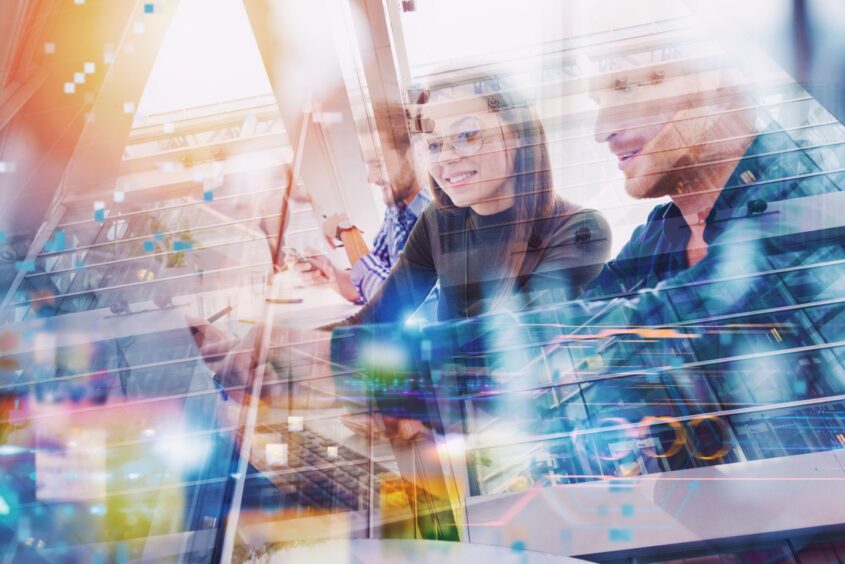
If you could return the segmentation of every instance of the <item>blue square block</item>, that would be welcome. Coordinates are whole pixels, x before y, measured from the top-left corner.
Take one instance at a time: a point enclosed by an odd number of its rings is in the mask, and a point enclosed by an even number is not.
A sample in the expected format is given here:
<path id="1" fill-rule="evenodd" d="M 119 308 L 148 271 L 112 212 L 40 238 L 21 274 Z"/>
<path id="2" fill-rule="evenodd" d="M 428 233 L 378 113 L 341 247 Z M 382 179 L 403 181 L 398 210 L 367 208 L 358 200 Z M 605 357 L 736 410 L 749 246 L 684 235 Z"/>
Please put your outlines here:
<path id="1" fill-rule="evenodd" d="M 214 196 L 213 191 L 205 191 L 203 194 L 203 200 L 209 202 L 214 200 Z"/>
<path id="2" fill-rule="evenodd" d="M 35 260 L 26 260 L 24 261 L 19 261 L 15 263 L 15 270 L 21 272 L 31 272 L 35 270 Z"/>
<path id="3" fill-rule="evenodd" d="M 57 252 L 65 250 L 65 235 L 64 231 L 60 230 L 55 232 L 52 240 L 48 242 L 45 246 L 45 250 L 49 252 Z"/>
<path id="4" fill-rule="evenodd" d="M 155 232 L 154 235 L 154 239 L 157 241 L 163 241 L 164 239 L 164 234 L 161 232 Z"/>
<path id="5" fill-rule="evenodd" d="M 100 223 L 104 222 L 105 218 L 105 209 L 99 209 L 94 211 L 94 219 L 95 221 Z"/>
<path id="6" fill-rule="evenodd" d="M 115 552 L 115 564 L 128 564 L 130 561 L 130 553 L 128 543 L 122 542 L 117 544 Z"/>
<path id="7" fill-rule="evenodd" d="M 612 542 L 625 542 L 633 540 L 633 530 L 625 528 L 627 529 L 610 529 L 609 534 L 609 540 Z"/>
<path id="8" fill-rule="evenodd" d="M 610 484 L 609 491 L 612 493 L 626 492 L 630 492 L 633 486 L 632 482 L 623 480 L 610 480 Z"/>
<path id="9" fill-rule="evenodd" d="M 173 242 L 172 247 L 172 251 L 187 251 L 193 249 L 193 243 L 189 241 L 178 240 Z"/>
<path id="10" fill-rule="evenodd" d="M 623 517 L 633 517 L 634 515 L 634 506 L 630 504 L 623 504 L 621 507 L 621 513 Z"/>
<path id="11" fill-rule="evenodd" d="M 152 252 L 155 250 L 155 246 L 153 241 L 144 241 L 143 246 L 144 251 L 148 252 Z"/>
<path id="12" fill-rule="evenodd" d="M 154 4 L 150 3 L 145 3 L 144 8 L 144 13 L 150 14 L 154 12 Z"/>

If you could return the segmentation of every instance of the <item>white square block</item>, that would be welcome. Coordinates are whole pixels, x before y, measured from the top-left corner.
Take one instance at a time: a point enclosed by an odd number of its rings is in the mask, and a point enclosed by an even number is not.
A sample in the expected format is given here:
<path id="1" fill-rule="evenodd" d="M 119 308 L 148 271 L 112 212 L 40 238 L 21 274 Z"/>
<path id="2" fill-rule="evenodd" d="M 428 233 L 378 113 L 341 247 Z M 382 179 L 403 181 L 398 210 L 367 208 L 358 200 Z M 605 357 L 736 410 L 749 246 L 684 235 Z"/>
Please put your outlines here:
<path id="1" fill-rule="evenodd" d="M 145 26 L 143 22 L 135 22 L 133 26 L 133 32 L 136 34 L 143 34 L 145 30 Z"/>
<path id="2" fill-rule="evenodd" d="M 175 132 L 175 124 L 173 123 L 168 122 L 163 124 L 163 132 L 167 134 L 171 134 Z"/>
<path id="3" fill-rule="evenodd" d="M 115 191 L 114 194 L 114 201 L 118 203 L 120 203 L 125 201 L 125 196 L 124 192 L 120 191 Z"/>
<path id="4" fill-rule="evenodd" d="M 74 82 L 77 84 L 81 84 L 85 83 L 86 77 L 84 72 L 78 72 L 74 73 Z"/>
<path id="5" fill-rule="evenodd" d="M 275 466 L 284 466 L 288 464 L 288 445 L 283 443 L 269 443 L 265 445 L 265 458 L 268 465 Z"/>
<path id="6" fill-rule="evenodd" d="M 55 44 L 50 42 L 48 42 L 44 44 L 44 53 L 47 54 L 54 54 L 55 52 Z"/>
<path id="7" fill-rule="evenodd" d="M 304 418 L 301 416 L 288 416 L 288 431 L 302 431 L 304 428 Z"/>
<path id="8" fill-rule="evenodd" d="M 84 72 L 87 74 L 93 74 L 96 70 L 96 66 L 94 62 L 85 62 L 84 65 Z"/>
<path id="9" fill-rule="evenodd" d="M 127 114 L 130 114 L 135 112 L 135 104 L 132 102 L 124 102 L 123 107 L 123 112 Z"/>
<path id="10" fill-rule="evenodd" d="M 72 82 L 68 82 L 64 83 L 64 93 L 68 94 L 72 94 L 75 93 L 76 85 Z"/>

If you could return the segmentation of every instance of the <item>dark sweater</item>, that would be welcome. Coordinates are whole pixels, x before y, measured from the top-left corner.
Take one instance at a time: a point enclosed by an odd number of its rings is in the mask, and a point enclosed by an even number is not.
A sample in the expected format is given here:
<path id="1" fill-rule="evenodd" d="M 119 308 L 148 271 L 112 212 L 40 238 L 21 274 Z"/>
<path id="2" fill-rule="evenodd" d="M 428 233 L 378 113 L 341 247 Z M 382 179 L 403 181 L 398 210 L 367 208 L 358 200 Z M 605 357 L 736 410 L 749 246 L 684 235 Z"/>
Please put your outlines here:
<path id="1" fill-rule="evenodd" d="M 437 317 L 441 321 L 478 315 L 485 312 L 501 289 L 509 261 L 507 253 L 497 250 L 513 228 L 514 213 L 512 208 L 494 215 L 482 216 L 469 209 L 442 210 L 431 204 L 424 212 L 412 231 L 397 264 L 379 291 L 359 312 L 335 326 L 393 323 L 407 319 L 425 299 L 436 282 L 441 281 Z M 582 209 L 558 199 L 552 217 L 535 223 L 520 276 L 507 280 L 510 289 L 515 290 L 509 306 L 514 309 L 524 309 L 577 298 L 586 286 L 599 272 L 610 251 L 610 229 L 604 217 L 597 211 Z"/>

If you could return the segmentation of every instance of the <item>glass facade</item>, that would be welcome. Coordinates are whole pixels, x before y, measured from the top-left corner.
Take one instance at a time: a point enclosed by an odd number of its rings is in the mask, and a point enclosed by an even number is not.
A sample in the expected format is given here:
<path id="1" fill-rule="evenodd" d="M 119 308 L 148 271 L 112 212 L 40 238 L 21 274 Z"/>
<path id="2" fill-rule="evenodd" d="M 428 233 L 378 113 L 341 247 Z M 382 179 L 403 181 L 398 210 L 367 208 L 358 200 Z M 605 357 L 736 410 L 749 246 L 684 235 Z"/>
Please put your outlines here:
<path id="1" fill-rule="evenodd" d="M 555 552 L 599 562 L 784 563 L 845 562 L 844 517 L 830 510 L 817 520 L 802 506 L 791 523 L 755 536 L 712 525 L 712 508 L 670 512 L 657 489 L 671 481 L 713 482 L 793 457 L 821 476 L 778 470 L 796 481 L 828 480 L 834 496 L 845 464 L 845 246 L 837 205 L 845 183 L 845 126 L 790 74 L 749 52 L 745 61 L 682 2 L 647 0 L 639 11 L 614 0 L 562 3 L 532 0 L 523 7 L 453 5 L 441 0 L 377 3 L 319 0 L 321 14 L 279 7 L 269 15 L 248 1 L 244 9 L 274 93 L 142 116 L 112 90 L 99 101 L 92 71 L 64 87 L 63 95 L 80 94 L 66 161 L 58 162 L 44 140 L 55 126 L 43 104 L 6 118 L 11 80 L 0 80 L 0 177 L 13 167 L 57 191 L 0 202 L 0 335 L 0 560 L 13 562 L 254 561 L 335 538 L 349 541 L 349 560 L 368 560 L 356 548 L 376 539 L 457 541 L 502 546 L 506 557 Z M 463 221 L 463 255 L 428 249 L 440 290 L 449 272 L 463 283 L 463 319 L 426 323 L 410 317 L 385 325 L 361 324 L 354 363 L 338 356 L 339 327 L 326 353 L 311 330 L 346 320 L 364 302 L 344 296 L 342 282 L 361 260 L 347 234 L 357 231 L 372 248 L 385 206 L 405 212 L 411 199 L 391 201 L 390 187 L 401 180 L 383 123 L 390 100 L 400 103 L 403 136 L 411 135 L 413 175 L 437 199 L 421 222 L 460 204 L 461 187 L 547 172 L 551 197 L 597 213 L 608 226 L 607 258 L 628 257 L 611 267 L 642 278 L 586 287 L 585 298 L 556 304 L 535 295 L 473 317 L 469 264 L 505 265 L 512 247 L 466 248 L 470 211 Z M 140 3 L 118 28 L 133 40 L 96 38 L 97 66 L 105 44 L 114 71 L 153 62 L 159 26 L 136 18 L 161 12 L 159 3 Z M 524 103 L 503 109 L 485 99 L 481 115 L 497 127 L 436 129 L 480 99 L 488 79 L 465 79 L 466 74 L 507 75 Z M 706 258 L 690 247 L 633 249 L 657 217 L 668 240 L 677 226 L 700 228 Z M 702 215 L 650 215 L 718 178 L 719 199 Z M 699 171 L 701 186 L 668 176 L 676 187 L 638 196 L 634 180 L 690 168 Z M 668 146 L 615 147 L 626 131 L 675 133 Z M 30 141 L 26 120 L 47 120 L 33 154 L 46 155 L 42 164 L 13 152 Z M 0 5 L 0 17 L 32 23 L 15 37 L 37 32 L 36 1 L 16 12 Z M 537 117 L 535 135 L 526 138 L 504 115 L 519 110 Z M 590 229 L 539 249 L 550 255 L 591 241 Z M 765 505 L 765 497 L 743 499 L 742 480 L 763 483 L 762 472 L 730 482 L 741 503 Z M 684 87 L 719 99 L 703 111 L 685 98 Z M 621 483 L 653 488 L 639 498 L 612 497 Z M 319 42 L 330 31 L 331 54 L 292 48 Z M 511 162 L 495 169 L 497 134 Z M 312 75 L 312 66 L 339 79 L 328 88 Z M 549 155 L 529 163 L 525 147 L 537 145 Z M 228 349 L 209 352 L 209 343 L 218 331 Z M 95 128 L 121 121 L 124 135 Z M 29 212 L 39 217 L 27 230 L 17 225 Z M 54 32 L 73 23 L 57 11 Z M 654 170 L 629 172 L 650 156 Z M 288 21 L 326 24 L 287 30 Z M 403 288 L 401 307 L 419 308 Z M 16 190 L 36 189 L 15 175 Z M 433 224 L 416 224 L 409 241 Z M 468 84 L 476 96 L 453 95 Z M 615 134 L 600 125 L 615 120 Z"/>

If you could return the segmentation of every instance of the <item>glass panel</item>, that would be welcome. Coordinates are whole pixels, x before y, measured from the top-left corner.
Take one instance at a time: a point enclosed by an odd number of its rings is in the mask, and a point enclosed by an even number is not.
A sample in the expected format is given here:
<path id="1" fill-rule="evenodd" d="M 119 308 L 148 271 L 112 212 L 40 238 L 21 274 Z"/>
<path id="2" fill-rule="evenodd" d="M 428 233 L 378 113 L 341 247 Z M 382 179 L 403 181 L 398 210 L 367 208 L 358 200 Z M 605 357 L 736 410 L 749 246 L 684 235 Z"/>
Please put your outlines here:
<path id="1" fill-rule="evenodd" d="M 845 412 L 841 403 L 830 403 L 791 409 L 781 409 L 731 416 L 729 420 L 736 433 L 738 441 L 749 460 L 761 459 L 810 453 L 845 447 L 845 439 L 842 435 L 843 424 L 845 424 Z"/>

